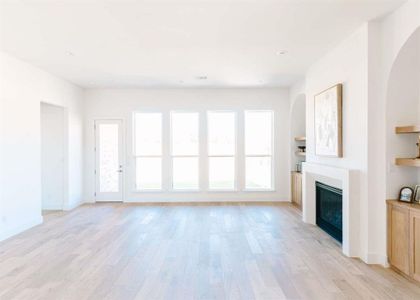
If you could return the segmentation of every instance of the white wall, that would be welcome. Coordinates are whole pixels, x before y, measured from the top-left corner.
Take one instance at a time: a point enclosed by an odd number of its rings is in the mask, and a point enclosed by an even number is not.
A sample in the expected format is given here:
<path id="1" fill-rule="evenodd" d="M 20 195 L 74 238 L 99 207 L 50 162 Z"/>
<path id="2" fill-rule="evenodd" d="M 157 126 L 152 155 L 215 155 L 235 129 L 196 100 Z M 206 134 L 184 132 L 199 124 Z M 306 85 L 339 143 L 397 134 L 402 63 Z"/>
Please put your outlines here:
<path id="1" fill-rule="evenodd" d="M 291 107 L 290 120 L 291 127 L 290 131 L 291 133 L 290 140 L 291 148 L 290 164 L 291 170 L 296 170 L 296 164 L 305 161 L 305 157 L 295 155 L 295 152 L 298 151 L 298 146 L 305 146 L 307 142 L 299 141 L 295 141 L 295 137 L 306 137 L 306 98 L 305 94 L 300 94 L 295 97 L 297 98 L 292 99 Z"/>
<path id="2" fill-rule="evenodd" d="M 40 103 L 44 102 L 66 107 L 67 139 L 69 148 L 66 154 L 68 169 L 66 173 L 68 184 L 68 191 L 66 191 L 66 208 L 73 207 L 82 201 L 82 133 L 82 126 L 83 116 L 82 107 L 83 91 L 79 88 L 24 62 L 14 58 L 4 53 L 0 53 L 0 122 L 1 126 L 0 149 L 0 182 L 1 190 L 0 201 L 1 205 L 0 228 L 0 241 L 10 236 L 42 222 L 41 211 L 41 159 L 40 144 L 41 140 L 40 129 Z"/>
<path id="3" fill-rule="evenodd" d="M 360 228 L 367 228 L 367 209 L 362 207 L 367 205 L 367 120 L 368 96 L 367 92 L 368 74 L 367 70 L 368 66 L 368 27 L 366 23 L 333 49 L 311 67 L 306 74 L 307 118 L 306 125 L 307 147 L 307 162 L 349 169 L 358 171 L 359 177 L 359 184 L 353 187 L 352 193 L 360 192 Z M 324 90 L 339 83 L 343 83 L 343 158 L 322 157 L 315 155 L 314 116 L 314 96 Z M 365 231 L 361 231 L 360 240 L 360 255 L 367 262 L 367 235 Z"/>
<path id="4" fill-rule="evenodd" d="M 306 136 L 306 88 L 305 81 L 306 80 L 302 79 L 291 86 L 289 90 L 290 102 L 290 133 L 291 131 L 290 140 L 290 167 L 291 171 L 296 170 L 296 165 L 298 162 L 302 162 L 306 161 L 306 157 L 297 156 L 295 153 L 298 145 L 306 145 L 306 142 L 297 142 L 293 139 L 297 136 Z"/>
<path id="5" fill-rule="evenodd" d="M 396 198 L 402 186 L 410 186 L 414 187 L 418 181 L 418 169 L 409 167 L 400 167 L 394 166 L 395 157 L 416 157 L 418 153 L 416 145 L 419 137 L 415 134 L 398 135 L 394 133 L 396 126 L 404 126 L 412 124 L 419 124 L 419 106 L 420 90 L 419 86 L 420 78 L 420 28 L 413 37 L 406 43 L 396 59 L 390 75 L 387 93 L 386 133 L 387 141 L 386 147 L 387 163 L 387 199 Z"/>
<path id="6" fill-rule="evenodd" d="M 307 113 L 307 145 L 308 149 L 307 158 L 308 162 L 316 163 L 354 169 L 362 169 L 366 167 L 367 131 L 367 35 L 367 27 L 365 24 L 312 66 L 311 66 L 306 75 Z M 324 90 L 338 83 L 343 83 L 343 158 L 335 158 L 316 156 L 314 145 L 314 96 Z"/>
<path id="7" fill-rule="evenodd" d="M 41 184 L 42 206 L 42 210 L 59 210 L 63 209 L 65 188 L 65 150 L 67 143 L 65 143 L 65 131 L 64 108 L 58 106 L 41 103 Z"/>
<path id="8" fill-rule="evenodd" d="M 394 134 L 394 128 L 390 128 L 392 121 L 387 119 L 387 104 L 389 85 L 389 81 L 394 63 L 403 46 L 409 38 L 420 26 L 420 0 L 410 0 L 397 10 L 381 20 L 371 23 L 371 34 L 369 52 L 370 63 L 369 70 L 369 139 L 368 147 L 369 153 L 368 167 L 369 171 L 368 185 L 369 213 L 369 250 L 371 261 L 381 262 L 386 255 L 386 198 L 396 198 L 395 191 L 396 187 L 390 188 L 387 193 L 387 176 L 399 167 L 393 166 L 393 158 L 386 156 L 387 137 Z M 392 101 L 404 101 L 396 98 Z"/>
<path id="9" fill-rule="evenodd" d="M 284 89 L 168 89 L 156 90 L 152 89 L 136 90 L 103 90 L 99 89 L 86 91 L 86 122 L 85 134 L 86 138 L 85 167 L 85 198 L 94 201 L 94 119 L 100 119 L 115 118 L 124 120 L 126 145 L 125 185 L 124 192 L 126 202 L 159 201 L 244 201 L 248 200 L 259 201 L 274 201 L 289 200 L 289 108 L 288 91 Z M 134 161 L 131 153 L 132 137 L 132 113 L 137 110 L 158 110 L 167 113 L 171 110 L 195 110 L 203 113 L 207 110 L 228 109 L 235 110 L 239 108 L 246 109 L 271 109 L 275 111 L 275 153 L 274 162 L 278 171 L 275 175 L 276 192 L 198 192 L 188 193 L 178 192 L 140 193 L 133 192 L 134 182 Z M 243 169 L 243 166 L 239 165 L 239 169 Z"/>
<path id="10" fill-rule="evenodd" d="M 410 151 L 406 149 L 397 149 L 397 139 L 410 139 L 410 137 L 396 137 L 393 128 L 396 124 L 403 122 L 404 114 L 411 123 L 417 117 L 416 94 L 418 90 L 412 81 L 393 83 L 390 91 L 389 80 L 395 60 L 406 41 L 420 25 L 420 1 L 410 0 L 396 11 L 380 20 L 373 21 L 363 25 L 359 29 L 328 53 L 310 68 L 306 75 L 307 115 L 307 161 L 321 164 L 358 170 L 360 174 L 359 186 L 360 200 L 361 257 L 365 262 L 387 264 L 386 253 L 386 197 L 394 198 L 400 181 L 387 185 L 387 178 L 397 178 L 399 173 L 405 173 L 400 178 L 411 178 L 407 184 L 411 184 L 417 180 L 416 171 L 399 169 L 393 165 L 395 151 Z M 343 136 L 344 158 L 322 158 L 314 155 L 313 106 L 313 98 L 315 94 L 339 82 L 344 83 L 343 114 Z M 408 59 L 400 72 L 404 77 L 414 73 L 406 68 L 415 65 L 415 60 Z M 387 108 L 387 99 L 391 94 L 392 104 Z"/>

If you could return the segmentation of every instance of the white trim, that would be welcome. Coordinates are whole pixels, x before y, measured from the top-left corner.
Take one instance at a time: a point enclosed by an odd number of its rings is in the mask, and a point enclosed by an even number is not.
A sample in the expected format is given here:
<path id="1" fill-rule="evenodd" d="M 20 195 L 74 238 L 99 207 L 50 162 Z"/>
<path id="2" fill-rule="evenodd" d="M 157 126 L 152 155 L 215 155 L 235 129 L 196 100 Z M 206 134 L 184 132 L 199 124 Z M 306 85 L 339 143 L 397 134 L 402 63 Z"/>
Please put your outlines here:
<path id="1" fill-rule="evenodd" d="M 241 202 L 245 203 L 250 202 L 264 202 L 287 203 L 291 202 L 285 197 L 261 197 L 260 195 L 256 195 L 245 199 L 245 198 L 239 196 L 236 198 L 228 198 L 230 199 L 222 198 L 217 198 L 206 196 L 198 197 L 197 198 L 193 192 L 192 195 L 195 197 L 192 199 L 187 198 L 183 195 L 177 195 L 182 193 L 171 192 L 161 196 L 157 199 L 148 197 L 143 199 L 130 200 L 126 200 L 125 203 L 180 203 L 199 203 L 203 202 L 226 203 L 234 203 Z M 191 194 L 190 192 L 186 192 L 185 194 Z"/>
<path id="2" fill-rule="evenodd" d="M 79 206 L 83 205 L 86 202 L 82 200 L 80 200 L 74 203 L 65 205 L 63 208 L 64 211 L 69 211 L 74 209 L 78 207 Z"/>
<path id="3" fill-rule="evenodd" d="M 65 205 L 61 204 L 56 204 L 46 205 L 44 204 L 42 208 L 43 212 L 44 210 L 47 211 L 51 211 L 64 210 Z"/>
<path id="4" fill-rule="evenodd" d="M 303 162 L 302 165 L 302 191 L 303 195 L 302 204 L 302 218 L 304 222 L 316 225 L 316 201 L 315 182 L 320 181 L 325 183 L 342 189 L 342 230 L 343 234 L 342 245 L 342 251 L 346 256 L 353 257 L 359 257 L 365 260 L 360 250 L 360 233 L 359 192 L 356 188 L 358 179 L 359 181 L 357 170 L 353 170 L 328 166 L 320 164 Z"/>
<path id="5" fill-rule="evenodd" d="M 250 188 L 245 188 L 241 191 L 246 192 L 276 192 L 276 189 L 271 188 L 267 189 L 259 188 L 254 189 Z"/>
<path id="6" fill-rule="evenodd" d="M 379 253 L 368 253 L 366 258 L 362 259 L 368 264 L 372 264 L 381 265 L 385 267 L 389 267 L 388 258 L 387 256 Z"/>

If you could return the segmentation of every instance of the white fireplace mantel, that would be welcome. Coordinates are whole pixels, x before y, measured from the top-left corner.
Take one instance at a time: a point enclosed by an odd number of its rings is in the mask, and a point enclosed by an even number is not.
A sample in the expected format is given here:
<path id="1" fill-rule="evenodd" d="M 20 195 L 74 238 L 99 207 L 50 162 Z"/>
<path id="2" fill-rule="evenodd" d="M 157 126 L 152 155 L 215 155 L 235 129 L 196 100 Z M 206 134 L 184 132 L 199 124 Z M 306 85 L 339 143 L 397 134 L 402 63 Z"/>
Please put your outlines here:
<path id="1" fill-rule="evenodd" d="M 316 193 L 315 182 L 318 181 L 328 185 L 342 189 L 343 211 L 343 233 L 342 250 L 344 254 L 350 257 L 360 257 L 360 243 L 359 226 L 360 222 L 359 205 L 359 196 L 358 171 L 324 165 L 313 163 L 302 163 L 302 170 L 303 178 L 302 187 L 303 191 L 302 208 L 302 217 L 304 222 L 312 224 L 316 224 Z"/>

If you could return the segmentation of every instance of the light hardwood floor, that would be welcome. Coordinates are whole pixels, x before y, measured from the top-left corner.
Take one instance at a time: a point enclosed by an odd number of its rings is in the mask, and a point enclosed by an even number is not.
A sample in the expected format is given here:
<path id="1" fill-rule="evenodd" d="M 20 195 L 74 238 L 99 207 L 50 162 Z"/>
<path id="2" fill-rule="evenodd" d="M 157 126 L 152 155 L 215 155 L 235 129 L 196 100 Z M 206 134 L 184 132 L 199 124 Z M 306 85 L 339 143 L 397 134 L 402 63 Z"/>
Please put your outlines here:
<path id="1" fill-rule="evenodd" d="M 298 210 L 290 205 L 154 205 L 99 204 L 95 205 L 85 205 L 68 213 L 57 212 L 45 215 L 45 223 L 16 237 L 0 243 L 0 299 L 183 299 L 399 299 L 420 299 L 420 286 L 410 282 L 391 270 L 376 266 L 369 266 L 356 259 L 350 259 L 343 256 L 337 243 L 318 228 L 301 222 Z"/>

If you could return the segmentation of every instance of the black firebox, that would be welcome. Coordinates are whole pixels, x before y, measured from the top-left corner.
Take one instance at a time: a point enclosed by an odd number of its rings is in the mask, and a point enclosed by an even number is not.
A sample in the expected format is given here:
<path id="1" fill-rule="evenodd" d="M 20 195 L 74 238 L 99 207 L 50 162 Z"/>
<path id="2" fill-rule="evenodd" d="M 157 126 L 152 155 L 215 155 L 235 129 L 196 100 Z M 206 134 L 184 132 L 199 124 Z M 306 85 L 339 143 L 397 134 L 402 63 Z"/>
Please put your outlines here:
<path id="1" fill-rule="evenodd" d="M 329 234 L 334 238 L 341 243 L 342 241 L 342 190 L 316 181 L 316 224 L 322 229 Z"/>

